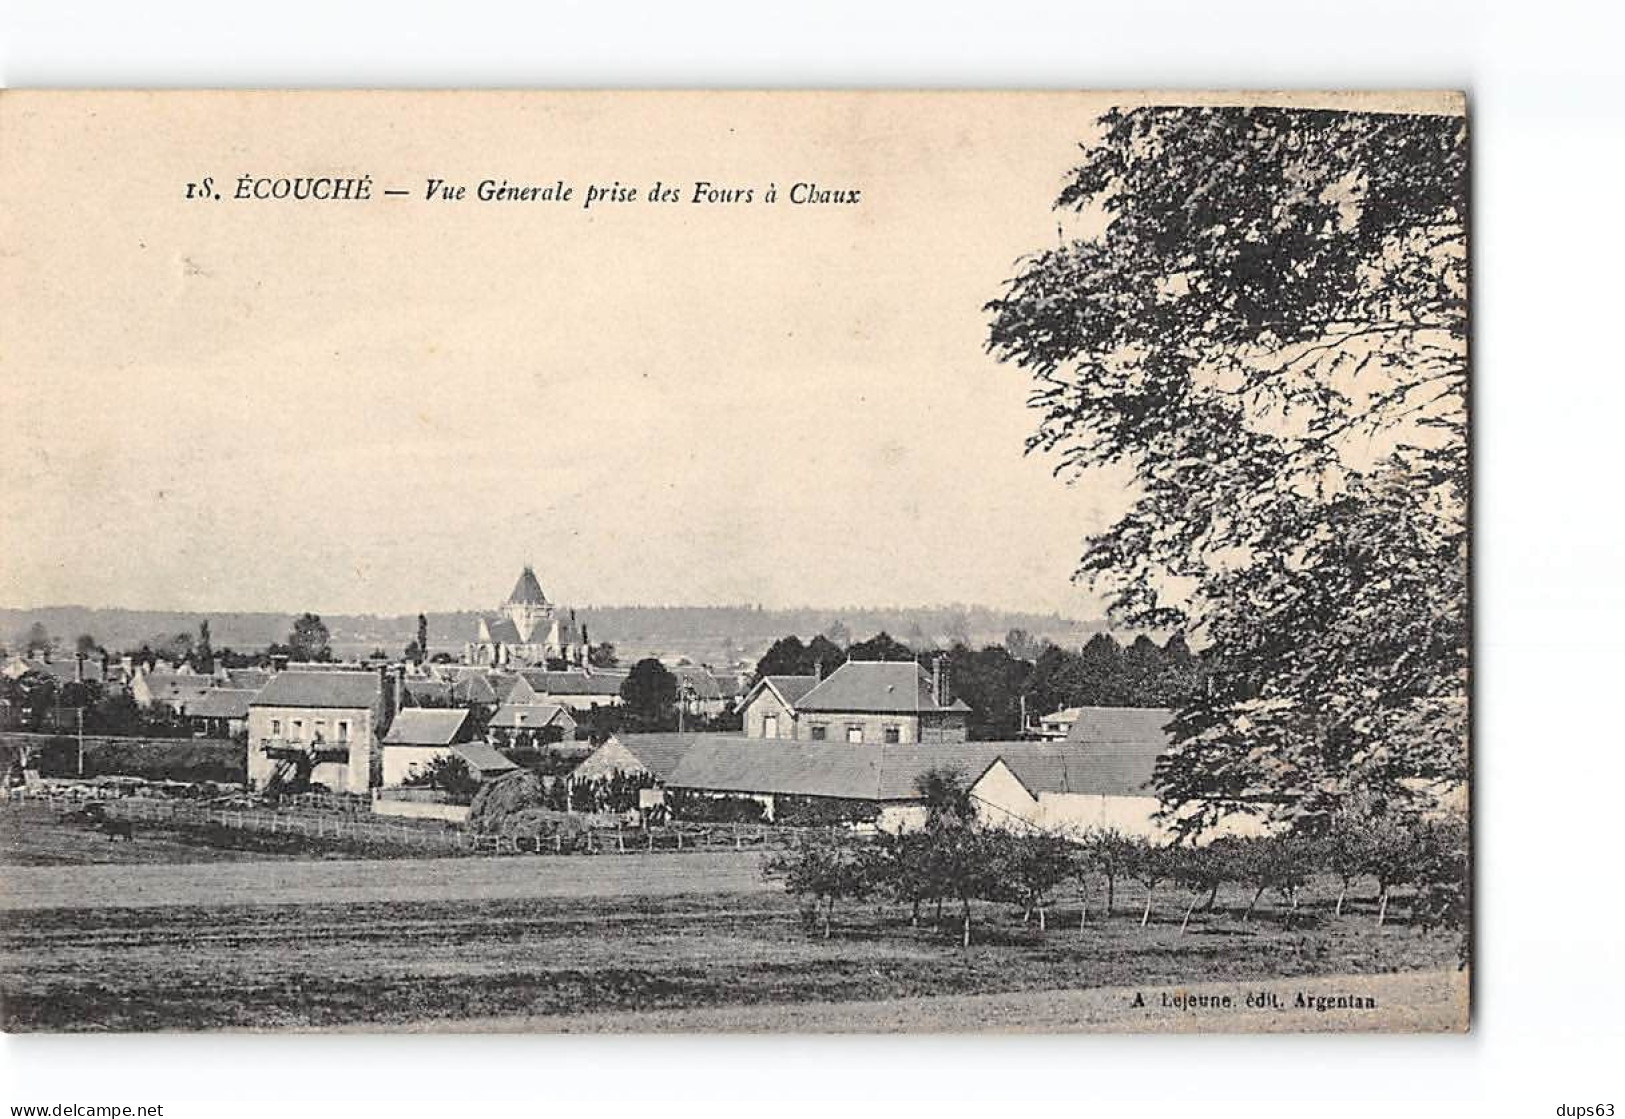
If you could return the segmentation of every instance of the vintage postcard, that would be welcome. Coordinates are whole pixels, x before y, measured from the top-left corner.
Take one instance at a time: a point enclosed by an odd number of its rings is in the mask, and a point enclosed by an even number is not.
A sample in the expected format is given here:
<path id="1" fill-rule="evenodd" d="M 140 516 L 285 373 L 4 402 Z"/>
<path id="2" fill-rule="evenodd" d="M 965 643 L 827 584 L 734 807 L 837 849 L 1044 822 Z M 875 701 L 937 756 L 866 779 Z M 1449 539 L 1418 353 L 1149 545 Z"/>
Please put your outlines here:
<path id="1" fill-rule="evenodd" d="M 1468 135 L 1465 99 L 1453 93 L 8 92 L 0 95 L 0 524 L 0 1023 L 6 1031 L 1433 1032 L 1468 1029 L 1472 937 L 1469 787 Z"/>

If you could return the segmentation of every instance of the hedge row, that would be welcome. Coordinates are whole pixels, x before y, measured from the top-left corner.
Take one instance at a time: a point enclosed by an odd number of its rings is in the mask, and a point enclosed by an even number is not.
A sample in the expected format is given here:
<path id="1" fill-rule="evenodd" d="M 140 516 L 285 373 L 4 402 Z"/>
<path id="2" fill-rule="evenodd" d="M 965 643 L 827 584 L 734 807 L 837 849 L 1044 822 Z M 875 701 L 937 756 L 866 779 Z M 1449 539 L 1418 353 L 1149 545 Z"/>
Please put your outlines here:
<path id="1" fill-rule="evenodd" d="M 156 781 L 165 780 L 196 782 L 243 783 L 246 779 L 246 746 L 218 739 L 160 739 L 86 738 L 84 750 L 84 777 L 127 776 Z M 43 777 L 78 777 L 78 740 L 70 735 L 45 738 L 30 735 L 26 744 L 29 755 Z M 6 741 L 3 745 L 15 749 L 16 742 Z"/>

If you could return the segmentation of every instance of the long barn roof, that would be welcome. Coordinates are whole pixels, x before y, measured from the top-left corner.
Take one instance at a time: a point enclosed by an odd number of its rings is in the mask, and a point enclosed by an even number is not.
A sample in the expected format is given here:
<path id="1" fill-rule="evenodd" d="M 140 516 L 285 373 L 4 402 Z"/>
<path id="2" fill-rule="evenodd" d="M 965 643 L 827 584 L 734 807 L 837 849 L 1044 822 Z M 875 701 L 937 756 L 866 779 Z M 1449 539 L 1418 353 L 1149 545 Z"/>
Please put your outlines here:
<path id="1" fill-rule="evenodd" d="M 1169 748 L 1165 733 L 1156 736 L 1105 743 L 1007 741 L 954 743 L 858 744 L 746 738 L 742 735 L 656 734 L 618 736 L 617 743 L 670 787 L 723 792 L 802 795 L 877 801 L 918 801 L 917 779 L 931 769 L 956 768 L 970 785 L 1000 758 L 1031 791 L 1081 795 L 1148 796 L 1156 760 Z"/>

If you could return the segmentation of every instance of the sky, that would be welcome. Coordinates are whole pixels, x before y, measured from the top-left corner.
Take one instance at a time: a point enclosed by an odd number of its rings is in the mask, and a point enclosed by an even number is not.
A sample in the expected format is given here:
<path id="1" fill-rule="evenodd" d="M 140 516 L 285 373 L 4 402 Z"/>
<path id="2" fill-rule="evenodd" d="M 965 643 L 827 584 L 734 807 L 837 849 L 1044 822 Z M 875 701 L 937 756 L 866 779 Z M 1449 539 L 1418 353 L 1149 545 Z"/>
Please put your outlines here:
<path id="1" fill-rule="evenodd" d="M 1070 579 L 1086 535 L 1110 523 L 1127 499 L 1122 475 L 1091 474 L 1066 485 L 1043 458 L 1025 456 L 1028 377 L 986 354 L 987 303 L 1028 253 L 1056 243 L 1055 195 L 1109 95 L 748 94 L 8 95 L 1 103 L 0 366 L 6 516 L 0 550 L 2 604 L 393 613 L 478 607 L 502 600 L 522 563 L 532 563 L 552 599 L 573 604 L 909 605 L 960 602 L 1096 617 L 1099 602 Z M 230 197 L 241 176 L 359 175 L 411 195 L 362 203 L 238 201 Z M 425 201 L 427 178 L 576 186 L 571 204 Z M 587 183 L 649 185 L 679 185 L 681 202 L 580 206 Z M 858 205 L 764 205 L 760 192 L 798 182 L 862 191 Z M 698 180 L 755 190 L 754 204 L 691 204 Z M 185 199 L 185 184 L 208 174 L 225 200 Z"/>

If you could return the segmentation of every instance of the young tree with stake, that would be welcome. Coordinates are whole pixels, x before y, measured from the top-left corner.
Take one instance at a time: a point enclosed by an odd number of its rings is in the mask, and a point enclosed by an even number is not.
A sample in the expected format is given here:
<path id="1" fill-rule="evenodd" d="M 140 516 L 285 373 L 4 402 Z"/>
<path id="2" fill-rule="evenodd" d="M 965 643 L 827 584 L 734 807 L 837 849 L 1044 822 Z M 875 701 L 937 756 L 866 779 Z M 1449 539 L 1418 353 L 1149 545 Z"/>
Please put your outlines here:
<path id="1" fill-rule="evenodd" d="M 1172 848 L 1170 852 L 1173 864 L 1172 876 L 1179 885 L 1192 892 L 1180 925 L 1180 934 L 1186 933 L 1192 915 L 1203 895 L 1208 893 L 1210 909 L 1220 887 L 1227 879 L 1230 873 L 1224 849 L 1215 850 L 1215 845 L 1204 846 L 1189 845 Z"/>
<path id="2" fill-rule="evenodd" d="M 1092 830 L 1086 834 L 1083 845 L 1089 865 L 1105 878 L 1107 889 L 1107 917 L 1113 916 L 1114 912 L 1116 880 L 1130 873 L 1139 851 L 1139 846 L 1136 840 L 1114 828 Z"/>
<path id="3" fill-rule="evenodd" d="M 1136 839 L 1129 867 L 1129 874 L 1146 887 L 1146 897 L 1143 911 L 1139 923 L 1141 928 L 1147 927 L 1157 886 L 1168 880 L 1175 868 L 1174 860 L 1170 849 L 1159 846 L 1146 839 Z"/>

